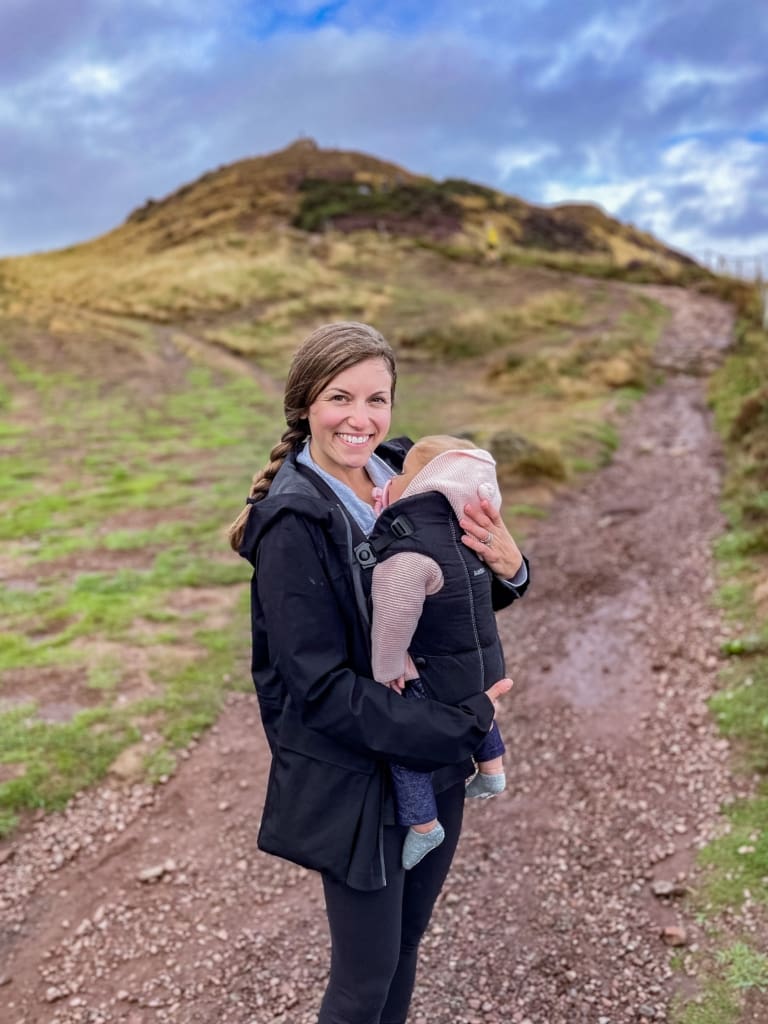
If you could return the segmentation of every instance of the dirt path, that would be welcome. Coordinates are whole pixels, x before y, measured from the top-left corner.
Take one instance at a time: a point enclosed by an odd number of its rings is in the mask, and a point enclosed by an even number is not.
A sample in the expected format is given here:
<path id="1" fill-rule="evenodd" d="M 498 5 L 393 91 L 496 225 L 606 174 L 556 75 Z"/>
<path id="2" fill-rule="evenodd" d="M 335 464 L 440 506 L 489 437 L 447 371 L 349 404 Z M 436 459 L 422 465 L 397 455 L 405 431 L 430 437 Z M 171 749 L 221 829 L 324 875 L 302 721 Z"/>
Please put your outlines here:
<path id="1" fill-rule="evenodd" d="M 657 355 L 668 380 L 632 410 L 613 464 L 561 500 L 527 545 L 536 569 L 532 593 L 500 619 L 516 691 L 502 712 L 511 784 L 503 797 L 469 808 L 458 858 L 424 944 L 419 984 L 411 1019 L 424 1024 L 613 1024 L 666 1019 L 674 984 L 661 927 L 682 923 L 694 942 L 697 930 L 674 903 L 653 896 L 651 881 L 685 882 L 698 845 L 718 827 L 718 805 L 735 793 L 727 768 L 728 749 L 707 716 L 705 699 L 714 687 L 723 628 L 712 606 L 711 538 L 722 526 L 718 510 L 718 458 L 698 372 L 728 343 L 730 312 L 710 300 L 664 291 L 675 312 Z M 178 1022 L 188 1024 L 311 1024 L 327 967 L 326 937 L 317 877 L 255 851 L 255 834 L 268 761 L 253 697 L 233 695 L 217 727 L 189 752 L 173 780 L 155 790 L 110 784 L 81 796 L 65 813 L 40 820 L 12 843 L 0 847 L 0 952 L 0 1018 L 14 1024 Z"/>

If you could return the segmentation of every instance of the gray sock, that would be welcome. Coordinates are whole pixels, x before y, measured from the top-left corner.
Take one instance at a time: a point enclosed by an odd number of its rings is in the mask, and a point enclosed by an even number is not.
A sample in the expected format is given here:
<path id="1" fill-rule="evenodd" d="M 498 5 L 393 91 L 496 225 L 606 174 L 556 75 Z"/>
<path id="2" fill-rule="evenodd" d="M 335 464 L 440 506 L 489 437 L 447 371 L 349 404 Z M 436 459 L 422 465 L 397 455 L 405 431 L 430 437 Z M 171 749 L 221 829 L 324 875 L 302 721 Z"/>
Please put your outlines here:
<path id="1" fill-rule="evenodd" d="M 469 798 L 474 798 L 487 799 L 502 792 L 506 785 L 505 772 L 490 774 L 485 774 L 478 771 L 466 786 L 465 795 Z"/>
<path id="2" fill-rule="evenodd" d="M 402 865 L 408 871 L 421 861 L 424 856 L 443 842 L 445 835 L 442 825 L 438 822 L 431 831 L 424 833 L 415 832 L 413 828 L 409 828 L 402 850 Z"/>

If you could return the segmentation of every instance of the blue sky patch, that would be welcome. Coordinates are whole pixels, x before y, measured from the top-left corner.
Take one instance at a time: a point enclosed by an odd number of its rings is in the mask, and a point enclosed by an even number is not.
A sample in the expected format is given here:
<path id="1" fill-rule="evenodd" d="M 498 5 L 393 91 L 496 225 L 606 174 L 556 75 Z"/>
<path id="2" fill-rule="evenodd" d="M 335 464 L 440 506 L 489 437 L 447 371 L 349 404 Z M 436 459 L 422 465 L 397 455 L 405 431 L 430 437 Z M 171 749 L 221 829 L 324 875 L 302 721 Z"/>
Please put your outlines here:
<path id="1" fill-rule="evenodd" d="M 298 0 L 274 4 L 242 0 L 139 0 L 116 7 L 112 0 L 3 0 L 0 20 L 0 255 L 64 246 L 108 230 L 149 197 L 159 197 L 221 164 L 281 148 L 303 133 L 325 146 L 362 150 L 435 178 L 465 177 L 537 202 L 592 201 L 685 251 L 768 252 L 768 161 L 764 150 L 768 137 L 768 8 L 722 0 L 617 0 L 564 4 L 559 0 L 451 0 L 417 5 L 400 0 Z"/>

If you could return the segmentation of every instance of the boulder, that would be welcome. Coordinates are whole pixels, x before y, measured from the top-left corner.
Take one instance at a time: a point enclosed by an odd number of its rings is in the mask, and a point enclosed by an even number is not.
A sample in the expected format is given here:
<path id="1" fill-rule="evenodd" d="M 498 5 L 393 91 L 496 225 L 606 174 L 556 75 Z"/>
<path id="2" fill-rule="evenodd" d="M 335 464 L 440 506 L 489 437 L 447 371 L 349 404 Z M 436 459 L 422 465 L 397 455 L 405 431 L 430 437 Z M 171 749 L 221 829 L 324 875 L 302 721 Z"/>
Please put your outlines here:
<path id="1" fill-rule="evenodd" d="M 516 476 L 528 479 L 543 477 L 556 480 L 563 480 L 566 476 L 566 467 L 560 454 L 556 449 L 538 445 L 522 435 L 507 429 L 496 432 L 490 437 L 488 445 L 489 450 L 497 462 L 498 475 L 502 477 Z"/>

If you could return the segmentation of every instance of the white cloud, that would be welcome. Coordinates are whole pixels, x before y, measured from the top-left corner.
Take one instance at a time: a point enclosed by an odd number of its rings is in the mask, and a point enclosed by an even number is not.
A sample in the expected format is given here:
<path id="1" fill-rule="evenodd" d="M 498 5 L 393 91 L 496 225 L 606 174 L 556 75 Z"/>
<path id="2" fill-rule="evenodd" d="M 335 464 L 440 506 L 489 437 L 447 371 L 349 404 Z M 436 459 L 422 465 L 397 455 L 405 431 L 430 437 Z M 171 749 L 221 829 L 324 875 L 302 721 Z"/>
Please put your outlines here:
<path id="1" fill-rule="evenodd" d="M 650 69 L 643 85 L 644 100 L 650 112 L 656 112 L 667 103 L 678 98 L 693 89 L 699 89 L 706 86 L 714 86 L 722 88 L 738 87 L 751 80 L 759 77 L 763 72 L 763 68 L 743 64 L 733 67 L 721 67 L 697 65 L 690 63 L 680 62 L 673 65 L 666 64 Z"/>
<path id="2" fill-rule="evenodd" d="M 533 144 L 525 146 L 505 146 L 494 155 L 493 162 L 496 168 L 499 180 L 502 184 L 510 178 L 515 171 L 529 170 L 548 158 L 558 154 L 560 148 L 550 143 Z"/>
<path id="3" fill-rule="evenodd" d="M 68 79 L 73 88 L 82 93 L 102 96 L 119 92 L 124 82 L 124 76 L 116 67 L 103 64 L 85 64 L 72 69 L 69 74 Z"/>
<path id="4" fill-rule="evenodd" d="M 697 205 L 707 214 L 708 221 L 714 219 L 711 214 L 732 215 L 745 209 L 751 197 L 751 188 L 759 182 L 766 157 L 766 146 L 743 139 L 734 139 L 718 150 L 700 140 L 688 139 L 670 146 L 662 155 L 661 165 L 668 170 L 665 176 L 667 184 L 690 186 L 698 191 Z"/>
<path id="5" fill-rule="evenodd" d="M 614 8 L 607 14 L 600 13 L 587 22 L 577 33 L 552 47 L 549 65 L 537 76 L 536 84 L 539 88 L 546 89 L 557 84 L 571 69 L 586 58 L 591 58 L 606 64 L 620 61 L 627 49 L 647 26 L 648 15 L 639 3 L 634 9 L 621 11 Z"/>
<path id="6" fill-rule="evenodd" d="M 620 183 L 588 183 L 580 185 L 573 185 L 566 181 L 551 181 L 545 184 L 542 191 L 543 201 L 547 203 L 576 202 L 592 202 L 602 207 L 608 212 L 614 215 L 643 188 L 645 183 L 642 179 Z"/>
<path id="7" fill-rule="evenodd" d="M 768 233 L 734 227 L 731 233 L 712 235 L 717 224 L 749 222 L 749 210 L 759 209 L 767 146 L 744 138 L 736 138 L 723 143 L 702 139 L 684 139 L 671 144 L 664 150 L 655 173 L 621 180 L 583 181 L 575 185 L 563 178 L 545 184 L 540 192 L 545 203 L 583 201 L 597 203 L 612 215 L 631 220 L 669 244 L 696 255 L 711 250 L 740 254 L 768 250 Z M 679 217 L 682 208 L 685 216 Z"/>

